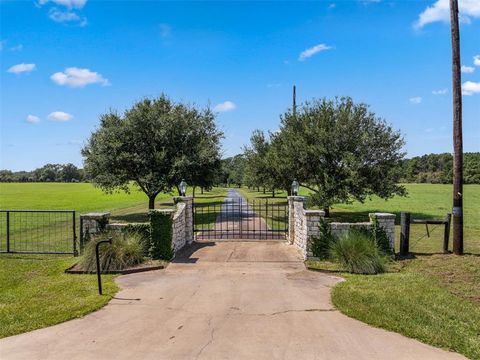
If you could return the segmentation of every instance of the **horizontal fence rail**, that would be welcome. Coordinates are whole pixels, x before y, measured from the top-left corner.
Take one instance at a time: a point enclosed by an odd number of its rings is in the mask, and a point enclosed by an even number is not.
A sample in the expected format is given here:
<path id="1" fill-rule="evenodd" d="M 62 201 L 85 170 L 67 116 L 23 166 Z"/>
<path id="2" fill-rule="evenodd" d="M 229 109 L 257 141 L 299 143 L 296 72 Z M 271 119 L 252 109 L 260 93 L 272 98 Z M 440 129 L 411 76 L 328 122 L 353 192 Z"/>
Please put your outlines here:
<path id="1" fill-rule="evenodd" d="M 70 254 L 77 255 L 76 232 L 76 212 L 73 210 L 0 210 L 0 253 L 7 253 L 55 254 Z"/>
<path id="2" fill-rule="evenodd" d="M 194 204 L 194 230 L 196 240 L 219 240 L 223 239 L 254 240 L 284 240 L 288 231 L 288 208 L 287 203 L 283 202 L 253 201 L 248 201 L 242 198 L 227 198 L 224 202 L 220 201 L 216 203 L 202 203 Z"/>

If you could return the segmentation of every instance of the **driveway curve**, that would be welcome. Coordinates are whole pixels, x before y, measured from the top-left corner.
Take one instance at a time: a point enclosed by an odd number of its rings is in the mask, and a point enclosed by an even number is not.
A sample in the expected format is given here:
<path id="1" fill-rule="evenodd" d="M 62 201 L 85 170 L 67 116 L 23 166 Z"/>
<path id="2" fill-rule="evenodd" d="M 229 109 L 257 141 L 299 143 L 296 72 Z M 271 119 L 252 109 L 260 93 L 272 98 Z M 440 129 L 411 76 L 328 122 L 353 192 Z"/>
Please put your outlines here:
<path id="1" fill-rule="evenodd" d="M 122 289 L 106 307 L 85 317 L 54 326 L 0 340 L 0 359 L 253 359 L 463 359 L 460 355 L 441 350 L 391 332 L 371 327 L 339 313 L 330 303 L 330 290 L 341 278 L 307 270 L 293 247 L 278 241 L 262 242 L 224 242 L 195 244 L 188 248 L 165 270 L 122 276 L 116 280 Z"/>

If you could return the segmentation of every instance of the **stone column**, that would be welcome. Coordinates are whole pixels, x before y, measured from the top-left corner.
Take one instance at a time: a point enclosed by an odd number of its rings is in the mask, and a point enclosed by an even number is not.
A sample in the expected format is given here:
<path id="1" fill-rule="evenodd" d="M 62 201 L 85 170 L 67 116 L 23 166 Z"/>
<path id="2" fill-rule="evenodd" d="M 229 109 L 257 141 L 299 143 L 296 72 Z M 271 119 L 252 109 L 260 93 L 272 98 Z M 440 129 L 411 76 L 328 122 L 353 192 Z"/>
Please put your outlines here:
<path id="1" fill-rule="evenodd" d="M 305 206 L 306 198 L 299 196 L 288 196 L 289 208 L 289 237 L 290 243 L 297 247 L 301 253 L 304 258 L 308 257 L 307 256 L 308 236 L 307 233 L 307 222 L 305 212 Z"/>
<path id="2" fill-rule="evenodd" d="M 305 214 L 307 227 L 307 257 L 311 257 L 313 255 L 310 249 L 311 237 L 314 236 L 319 236 L 320 232 L 319 228 L 320 222 L 320 218 L 325 217 L 325 212 L 322 210 L 305 210 Z"/>
<path id="3" fill-rule="evenodd" d="M 289 213 L 288 218 L 288 238 L 291 244 L 293 244 L 295 239 L 295 220 L 299 215 L 299 209 L 304 209 L 305 205 L 306 198 L 299 196 L 288 196 L 288 209 Z"/>
<path id="4" fill-rule="evenodd" d="M 382 227 L 385 231 L 389 240 L 390 246 L 393 252 L 395 252 L 395 221 L 396 217 L 395 214 L 387 213 L 369 213 L 369 217 L 372 222 L 376 218 L 380 227 Z"/>
<path id="5" fill-rule="evenodd" d="M 185 203 L 185 233 L 186 241 L 189 245 L 193 242 L 194 238 L 193 227 L 194 227 L 193 208 L 193 197 L 189 196 L 182 196 L 176 198 L 177 200 L 182 202 Z"/>

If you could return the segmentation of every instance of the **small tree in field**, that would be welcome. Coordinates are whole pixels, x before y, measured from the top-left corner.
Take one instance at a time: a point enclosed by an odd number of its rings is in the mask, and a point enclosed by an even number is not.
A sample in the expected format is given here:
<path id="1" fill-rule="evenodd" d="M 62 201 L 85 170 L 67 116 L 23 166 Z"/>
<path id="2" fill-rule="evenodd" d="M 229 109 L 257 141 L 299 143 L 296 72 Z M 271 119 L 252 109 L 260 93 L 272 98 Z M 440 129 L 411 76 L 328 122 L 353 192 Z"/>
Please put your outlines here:
<path id="1" fill-rule="evenodd" d="M 222 133 L 216 129 L 214 114 L 209 110 L 199 110 L 180 104 L 176 104 L 164 95 L 154 99 L 145 99 L 137 103 L 122 115 L 112 111 L 100 117 L 100 126 L 91 136 L 82 152 L 86 172 L 93 184 L 108 192 L 119 190 L 130 191 L 130 183 L 135 183 L 149 198 L 149 208 L 153 209 L 156 196 L 161 192 L 169 191 L 184 178 L 192 185 L 212 167 L 218 166 Z M 199 163 L 203 168 L 200 172 Z"/>
<path id="2" fill-rule="evenodd" d="M 324 208 L 327 213 L 332 204 L 357 200 L 363 202 L 368 196 L 375 195 L 387 199 L 396 194 L 405 195 L 405 189 L 397 183 L 400 177 L 399 166 L 404 155 L 401 150 L 404 143 L 402 136 L 369 110 L 365 104 L 355 104 L 351 98 L 347 97 L 333 100 L 322 99 L 307 103 L 297 110 L 295 115 L 291 110 L 282 115 L 280 131 L 272 135 L 272 142 L 278 164 L 291 178 L 296 177 L 302 185 L 312 191 L 312 202 Z"/>

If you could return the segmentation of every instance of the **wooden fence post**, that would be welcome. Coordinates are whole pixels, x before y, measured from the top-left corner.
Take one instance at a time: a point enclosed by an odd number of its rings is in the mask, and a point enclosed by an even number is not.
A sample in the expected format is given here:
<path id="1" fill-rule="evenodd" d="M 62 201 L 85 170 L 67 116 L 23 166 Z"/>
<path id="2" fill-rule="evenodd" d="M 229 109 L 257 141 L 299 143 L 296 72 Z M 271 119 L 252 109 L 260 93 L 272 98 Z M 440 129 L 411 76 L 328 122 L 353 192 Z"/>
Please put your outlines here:
<path id="1" fill-rule="evenodd" d="M 450 227 L 451 225 L 451 215 L 452 214 L 448 213 L 445 218 L 444 238 L 443 248 L 443 252 L 446 253 L 450 252 L 449 251 L 448 249 L 449 245 Z"/>
<path id="2" fill-rule="evenodd" d="M 401 256 L 405 256 L 409 254 L 409 245 L 410 225 L 411 215 L 410 213 L 402 212 L 401 215 L 401 224 L 400 245 L 400 254 Z"/>

